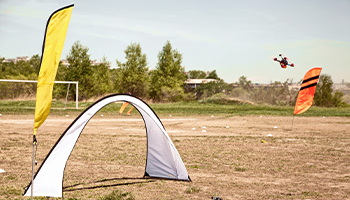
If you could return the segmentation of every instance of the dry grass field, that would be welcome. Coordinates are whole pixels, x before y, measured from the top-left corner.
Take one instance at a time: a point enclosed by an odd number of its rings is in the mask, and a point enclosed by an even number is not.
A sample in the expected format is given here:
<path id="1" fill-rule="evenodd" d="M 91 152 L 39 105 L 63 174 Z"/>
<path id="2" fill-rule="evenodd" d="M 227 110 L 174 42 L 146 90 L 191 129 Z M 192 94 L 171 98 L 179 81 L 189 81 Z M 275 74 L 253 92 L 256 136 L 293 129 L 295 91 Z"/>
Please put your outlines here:
<path id="1" fill-rule="evenodd" d="M 63 182 L 65 199 L 99 199 L 115 191 L 129 192 L 137 199 L 209 199 L 220 192 L 220 198 L 227 199 L 350 199 L 350 118 L 342 117 L 295 117 L 294 129 L 290 131 L 293 117 L 267 116 L 210 116 L 196 115 L 184 117 L 164 115 L 159 117 L 183 160 L 193 182 L 152 179 L 143 179 L 146 155 L 146 134 L 143 122 L 139 114 L 112 116 L 98 114 L 92 118 L 82 133 L 67 163 Z M 0 169 L 7 171 L 0 174 L 0 199 L 29 199 L 22 196 L 23 189 L 31 180 L 32 139 L 33 115 L 1 115 L 0 120 Z M 74 120 L 75 116 L 50 116 L 38 131 L 37 170 L 51 148 L 70 123 Z"/>

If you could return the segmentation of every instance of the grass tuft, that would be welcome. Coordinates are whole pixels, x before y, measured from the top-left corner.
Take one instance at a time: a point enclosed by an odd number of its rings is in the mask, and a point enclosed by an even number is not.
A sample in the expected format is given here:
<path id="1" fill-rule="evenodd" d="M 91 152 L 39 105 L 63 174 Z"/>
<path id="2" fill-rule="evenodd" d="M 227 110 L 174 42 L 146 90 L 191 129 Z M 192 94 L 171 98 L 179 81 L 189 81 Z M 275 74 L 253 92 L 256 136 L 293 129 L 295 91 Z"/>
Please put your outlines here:
<path id="1" fill-rule="evenodd" d="M 190 186 L 191 187 L 187 188 L 185 192 L 189 194 L 194 193 L 198 193 L 200 191 L 200 187 Z"/>
<path id="2" fill-rule="evenodd" d="M 135 199 L 134 195 L 131 194 L 133 193 L 128 192 L 124 192 L 117 190 L 116 190 L 111 193 L 102 197 L 97 198 L 100 200 L 133 200 Z"/>
<path id="3" fill-rule="evenodd" d="M 238 171 L 242 172 L 246 171 L 246 168 L 242 167 L 236 167 L 235 170 Z"/>

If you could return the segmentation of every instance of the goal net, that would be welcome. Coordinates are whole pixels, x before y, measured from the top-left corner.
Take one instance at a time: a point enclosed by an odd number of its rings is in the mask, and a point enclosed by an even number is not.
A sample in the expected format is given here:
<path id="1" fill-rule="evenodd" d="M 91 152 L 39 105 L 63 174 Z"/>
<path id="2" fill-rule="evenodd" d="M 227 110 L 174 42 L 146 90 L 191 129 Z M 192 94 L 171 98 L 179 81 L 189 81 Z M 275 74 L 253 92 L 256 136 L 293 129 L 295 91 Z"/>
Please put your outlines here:
<path id="1" fill-rule="evenodd" d="M 31 95 L 35 95 L 37 86 L 36 84 L 28 85 L 21 85 L 15 84 L 7 87 L 3 85 L 3 87 L 0 87 L 0 99 L 7 98 L 14 98 L 18 97 L 22 92 L 22 95 L 24 90 L 26 94 Z M 76 92 L 76 99 L 75 97 L 76 105 L 76 109 L 78 109 L 78 82 L 74 81 L 54 81 L 54 83 L 63 84 L 68 84 L 67 90 L 67 94 L 65 100 L 65 107 L 67 101 L 69 90 L 71 84 L 75 84 L 76 88 L 75 90 Z M 0 79 L 0 82 L 5 82 L 24 83 L 36 83 L 39 81 L 33 80 L 16 80 Z"/>

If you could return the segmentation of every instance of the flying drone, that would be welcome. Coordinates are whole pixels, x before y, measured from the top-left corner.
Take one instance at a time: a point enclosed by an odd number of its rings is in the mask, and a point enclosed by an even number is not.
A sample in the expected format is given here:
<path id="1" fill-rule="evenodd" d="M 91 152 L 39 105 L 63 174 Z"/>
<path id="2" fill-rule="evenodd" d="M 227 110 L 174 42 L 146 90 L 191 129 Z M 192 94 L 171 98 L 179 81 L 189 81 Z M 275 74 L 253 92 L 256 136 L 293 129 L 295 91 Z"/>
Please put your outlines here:
<path id="1" fill-rule="evenodd" d="M 283 57 L 282 54 L 279 54 L 279 55 L 281 58 L 281 60 L 276 59 L 278 58 L 273 57 L 273 60 L 280 63 L 281 68 L 286 69 L 288 65 L 289 66 L 294 67 L 294 64 L 292 63 L 288 63 L 288 59 L 289 60 L 287 57 Z"/>

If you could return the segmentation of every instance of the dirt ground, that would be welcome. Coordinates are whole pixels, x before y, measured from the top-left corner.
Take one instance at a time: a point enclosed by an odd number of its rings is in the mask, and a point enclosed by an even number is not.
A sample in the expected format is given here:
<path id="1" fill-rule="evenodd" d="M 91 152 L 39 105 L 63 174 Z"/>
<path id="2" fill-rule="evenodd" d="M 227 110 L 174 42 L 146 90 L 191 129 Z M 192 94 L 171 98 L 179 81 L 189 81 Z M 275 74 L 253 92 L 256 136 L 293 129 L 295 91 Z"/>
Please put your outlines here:
<path id="1" fill-rule="evenodd" d="M 116 190 L 132 193 L 136 199 L 210 199 L 216 194 L 225 199 L 350 199 L 350 118 L 330 117 L 295 117 L 293 130 L 291 130 L 293 117 L 267 116 L 237 116 L 233 117 L 219 116 L 192 116 L 186 117 L 158 116 L 175 145 L 187 169 L 192 182 L 175 181 L 154 179 L 143 179 L 146 155 L 146 134 L 143 121 L 138 114 L 131 115 L 111 116 L 98 114 L 92 118 L 82 133 L 67 163 L 63 182 L 65 199 L 98 199 Z M 3 115 L 0 118 L 0 169 L 7 171 L 0 174 L 0 199 L 29 199 L 21 195 L 31 178 L 32 140 L 33 116 Z M 38 131 L 37 169 L 59 137 L 76 116 L 50 116 Z"/>

